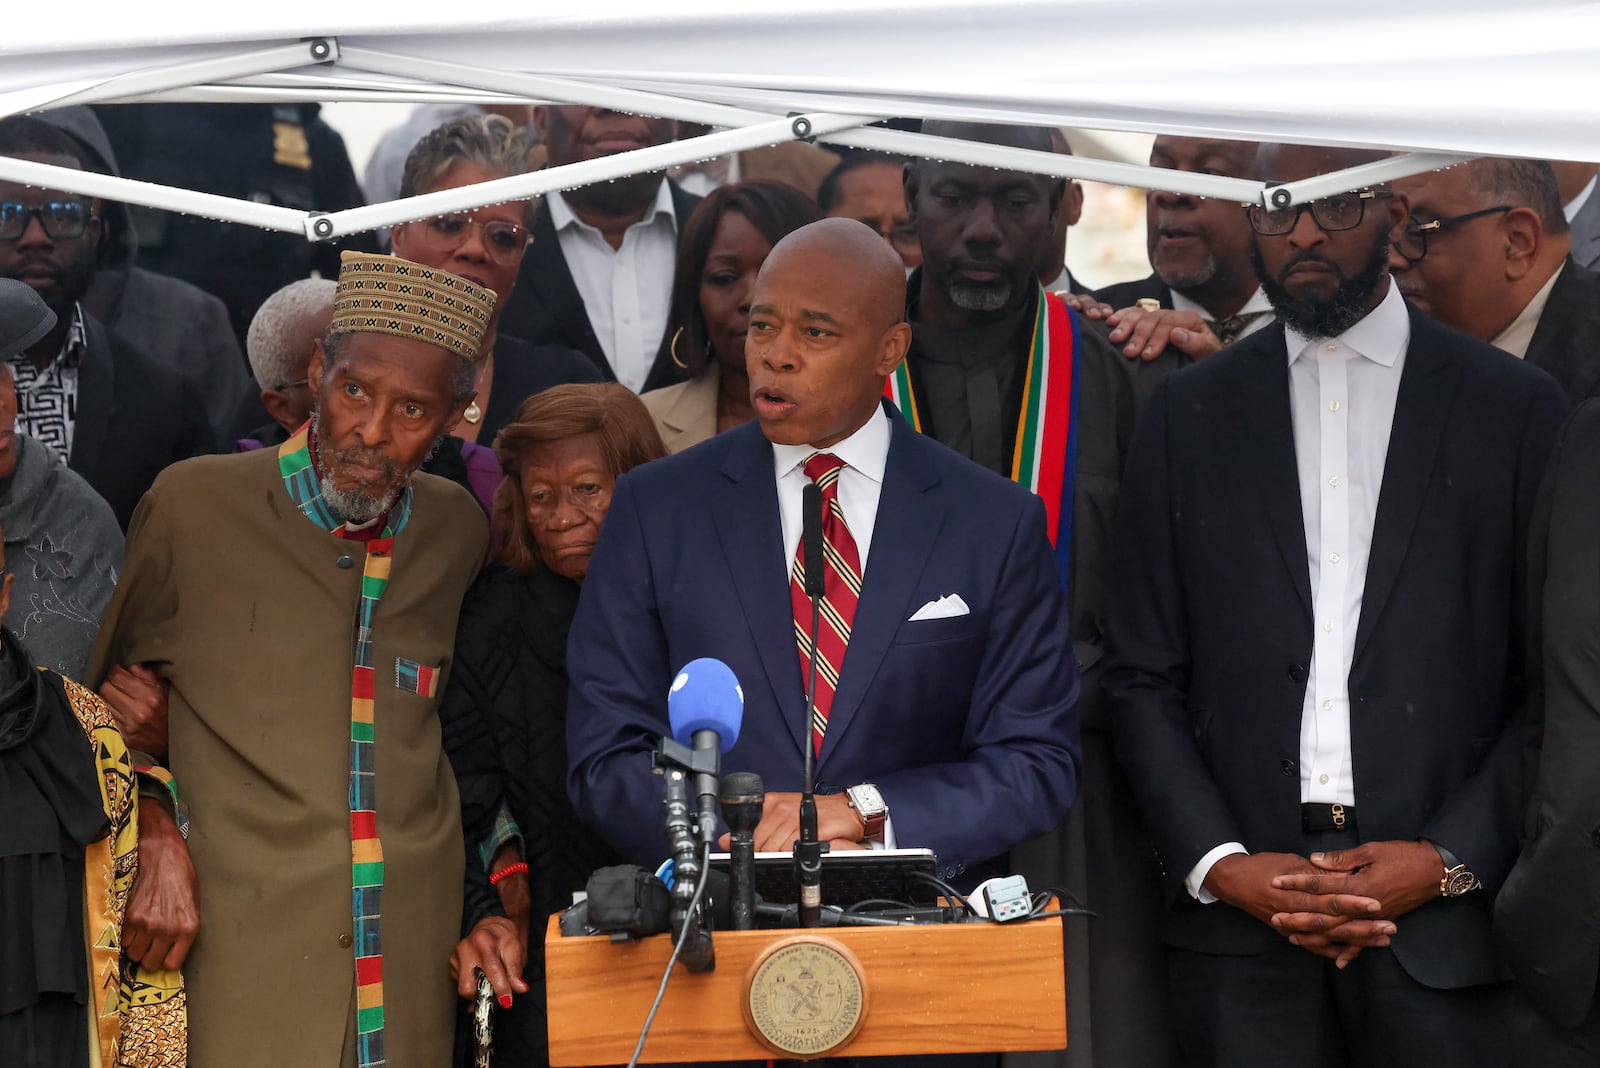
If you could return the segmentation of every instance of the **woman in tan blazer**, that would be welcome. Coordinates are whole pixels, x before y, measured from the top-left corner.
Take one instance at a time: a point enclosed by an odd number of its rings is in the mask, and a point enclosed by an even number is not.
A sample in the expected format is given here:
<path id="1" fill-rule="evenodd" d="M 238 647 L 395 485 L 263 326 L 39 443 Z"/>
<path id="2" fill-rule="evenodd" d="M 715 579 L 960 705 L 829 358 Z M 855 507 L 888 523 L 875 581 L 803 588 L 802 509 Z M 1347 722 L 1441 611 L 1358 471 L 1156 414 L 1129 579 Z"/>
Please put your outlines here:
<path id="1" fill-rule="evenodd" d="M 784 184 L 768 181 L 749 181 L 718 187 L 699 204 L 684 225 L 675 272 L 667 344 L 672 359 L 692 375 L 687 381 L 645 393 L 643 398 L 669 451 L 678 452 L 753 418 L 744 355 L 750 297 L 758 271 L 777 240 L 822 216 L 812 199 Z"/>

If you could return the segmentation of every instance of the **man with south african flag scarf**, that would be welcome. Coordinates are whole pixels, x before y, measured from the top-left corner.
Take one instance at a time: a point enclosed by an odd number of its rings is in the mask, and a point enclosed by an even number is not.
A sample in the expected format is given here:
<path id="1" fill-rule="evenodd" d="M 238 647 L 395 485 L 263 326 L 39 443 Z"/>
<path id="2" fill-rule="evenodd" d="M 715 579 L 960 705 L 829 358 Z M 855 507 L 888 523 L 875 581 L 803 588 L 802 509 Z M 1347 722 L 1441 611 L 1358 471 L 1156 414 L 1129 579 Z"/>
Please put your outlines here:
<path id="1" fill-rule="evenodd" d="M 1163 373 L 1167 365 L 1123 360 L 1099 323 L 1089 321 L 1041 287 L 1034 273 L 1061 209 L 1065 181 L 1036 174 L 927 160 L 906 167 L 905 189 L 910 218 L 921 239 L 924 263 L 909 279 L 907 316 L 914 336 L 907 358 L 886 389 L 911 425 L 969 458 L 1032 489 L 1044 502 L 1062 584 L 1069 595 L 1074 650 L 1085 680 L 1081 701 L 1084 789 L 1063 828 L 1014 850 L 1011 863 L 1037 885 L 1063 885 L 1100 913 L 1098 919 L 1068 923 L 1075 946 L 1067 977 L 1072 1047 L 1062 1064 L 1170 1064 L 1170 1040 L 1160 1022 L 1164 991 L 1154 929 L 1158 890 L 1143 829 L 1134 820 L 1100 710 L 1098 675 L 1101 590 L 1120 473 L 1137 415 L 1137 376 Z M 922 132 L 1011 148 L 1051 151 L 1048 129 L 929 121 Z"/>

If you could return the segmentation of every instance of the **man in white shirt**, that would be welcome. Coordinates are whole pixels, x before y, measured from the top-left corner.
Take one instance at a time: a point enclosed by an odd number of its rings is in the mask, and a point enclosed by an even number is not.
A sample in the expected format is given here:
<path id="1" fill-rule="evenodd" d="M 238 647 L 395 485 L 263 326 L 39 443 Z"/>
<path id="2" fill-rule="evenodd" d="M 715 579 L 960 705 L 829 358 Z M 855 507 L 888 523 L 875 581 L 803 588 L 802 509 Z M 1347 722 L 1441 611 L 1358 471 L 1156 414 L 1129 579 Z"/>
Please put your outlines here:
<path id="1" fill-rule="evenodd" d="M 558 344 L 584 351 L 604 374 L 640 392 L 682 379 L 664 343 L 679 232 L 698 200 L 657 171 L 548 194 L 533 228 L 533 243 L 523 260 L 519 280 L 500 316 L 500 330 L 534 344 Z M 547 106 L 534 109 L 534 121 L 551 167 L 600 158 L 663 143 L 675 137 L 676 123 L 585 106 Z"/>
<path id="2" fill-rule="evenodd" d="M 1574 405 L 1600 390 L 1600 278 L 1571 259 L 1572 236 L 1562 207 L 1555 172 L 1546 161 L 1487 158 L 1396 181 L 1393 186 L 1410 200 L 1411 220 L 1391 252 L 1390 266 L 1402 294 L 1436 320 L 1530 362 L 1556 377 Z"/>
<path id="3" fill-rule="evenodd" d="M 1126 466 L 1106 607 L 1107 690 L 1120 758 L 1149 821 L 1170 890 L 1165 923 L 1172 1015 L 1185 1065 L 1505 1064 L 1508 998 L 1485 907 L 1515 856 L 1524 765 L 1522 559 L 1531 504 L 1566 403 L 1545 373 L 1435 324 L 1405 305 L 1387 273 L 1387 253 L 1409 216 L 1406 198 L 1377 187 L 1283 209 L 1251 208 L 1256 271 L 1279 322 L 1157 388 Z M 1264 179 L 1289 182 L 1379 158 L 1362 151 L 1264 145 L 1258 158 Z"/>

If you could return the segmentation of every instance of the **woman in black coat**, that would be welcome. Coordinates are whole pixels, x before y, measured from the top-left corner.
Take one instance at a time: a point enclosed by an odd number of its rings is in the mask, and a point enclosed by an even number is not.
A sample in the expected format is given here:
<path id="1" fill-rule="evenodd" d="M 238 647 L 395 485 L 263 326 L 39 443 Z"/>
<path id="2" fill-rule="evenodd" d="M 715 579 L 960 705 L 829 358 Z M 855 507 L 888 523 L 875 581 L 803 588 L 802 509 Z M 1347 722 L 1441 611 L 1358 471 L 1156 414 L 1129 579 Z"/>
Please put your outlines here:
<path id="1" fill-rule="evenodd" d="M 527 960 L 522 975 L 496 985 L 511 992 L 493 1018 L 496 1062 L 530 1067 L 548 1064 L 542 944 L 548 916 L 566 907 L 594 869 L 618 862 L 599 832 L 582 824 L 568 800 L 566 786 L 566 637 L 617 476 L 666 452 L 647 410 L 631 391 L 615 383 L 556 386 L 526 400 L 494 443 L 504 477 L 495 497 L 494 527 L 505 543 L 467 596 L 460 615 L 454 662 L 440 711 L 445 746 L 458 780 L 467 853 L 464 942 L 451 962 L 464 998 L 475 990 L 471 963 L 481 959 L 491 980 L 499 979 L 500 961 Z M 471 1064 L 472 1028 L 463 1024 L 457 1037 L 458 1064 Z"/>

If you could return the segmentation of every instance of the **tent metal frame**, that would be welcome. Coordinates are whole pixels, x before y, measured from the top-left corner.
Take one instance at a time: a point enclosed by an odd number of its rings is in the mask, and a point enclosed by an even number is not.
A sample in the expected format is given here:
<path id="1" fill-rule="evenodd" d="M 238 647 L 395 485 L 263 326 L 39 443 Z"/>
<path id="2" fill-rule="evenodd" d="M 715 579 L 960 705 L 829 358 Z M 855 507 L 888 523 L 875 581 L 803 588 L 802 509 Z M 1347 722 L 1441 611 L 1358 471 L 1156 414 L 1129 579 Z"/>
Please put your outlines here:
<path id="1" fill-rule="evenodd" d="M 396 100 L 452 99 L 580 104 L 712 126 L 711 133 L 601 158 L 435 193 L 329 213 L 309 212 L 0 156 L 0 179 L 305 236 L 315 242 L 495 203 L 528 198 L 792 140 L 816 140 L 844 146 L 968 164 L 1283 207 L 1457 164 L 1475 157 L 1418 151 L 1281 185 L 971 142 L 870 126 L 885 116 L 826 112 L 781 115 L 658 92 L 439 61 L 364 47 L 341 48 L 337 38 L 321 37 L 266 48 L 228 49 L 185 63 L 123 74 L 94 82 L 45 87 L 0 99 L 0 116 L 77 104 L 160 100 L 301 101 L 328 99 Z M 379 79 L 334 80 L 325 73 L 335 68 L 343 74 L 378 75 Z M 317 69 L 317 78 L 305 74 L 308 63 Z"/>

